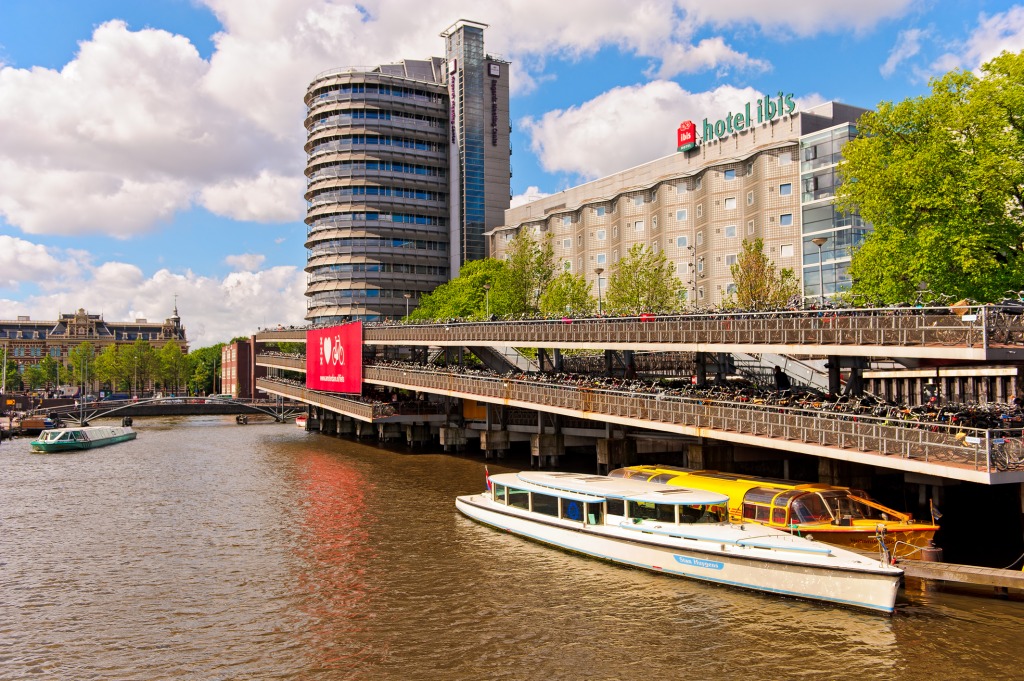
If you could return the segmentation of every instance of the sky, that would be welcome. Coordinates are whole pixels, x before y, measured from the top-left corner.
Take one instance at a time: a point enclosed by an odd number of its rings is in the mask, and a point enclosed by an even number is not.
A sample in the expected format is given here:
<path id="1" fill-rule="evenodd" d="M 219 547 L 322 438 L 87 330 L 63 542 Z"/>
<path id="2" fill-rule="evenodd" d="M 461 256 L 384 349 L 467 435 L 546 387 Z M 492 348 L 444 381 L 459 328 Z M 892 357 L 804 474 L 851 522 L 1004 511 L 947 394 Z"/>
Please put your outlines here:
<path id="1" fill-rule="evenodd" d="M 164 320 L 176 304 L 193 347 L 202 347 L 279 324 L 305 323 L 304 91 L 315 75 L 329 69 L 443 55 L 441 32 L 460 18 L 486 23 L 486 51 L 510 61 L 514 205 L 674 153 L 676 128 L 683 119 L 720 118 L 763 93 L 793 92 L 800 107 L 832 99 L 863 107 L 928 94 L 929 79 L 955 68 L 974 70 L 1003 50 L 1024 50 L 1024 4 L 978 0 L 730 0 L 582 0 L 554 3 L 544 0 L 364 0 L 0 0 L 0 319 L 52 319 L 81 307 L 110 321 Z"/>

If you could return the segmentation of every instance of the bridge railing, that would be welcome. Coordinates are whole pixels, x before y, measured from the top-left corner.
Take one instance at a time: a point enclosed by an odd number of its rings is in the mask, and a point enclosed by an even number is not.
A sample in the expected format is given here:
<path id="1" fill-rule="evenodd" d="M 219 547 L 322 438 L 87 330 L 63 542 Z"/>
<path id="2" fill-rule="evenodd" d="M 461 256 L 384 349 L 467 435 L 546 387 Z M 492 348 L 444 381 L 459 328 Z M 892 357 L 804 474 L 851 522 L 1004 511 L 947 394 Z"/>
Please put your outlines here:
<path id="1" fill-rule="evenodd" d="M 1009 438 L 1005 432 L 902 422 L 895 424 L 881 418 L 824 414 L 806 409 L 713 401 L 699 398 L 648 394 L 632 394 L 568 385 L 563 386 L 480 376 L 437 373 L 404 368 L 369 366 L 364 369 L 366 380 L 400 384 L 520 402 L 537 408 L 554 407 L 575 411 L 595 420 L 613 416 L 711 431 L 741 433 L 778 440 L 800 442 L 827 447 L 964 467 L 989 472 L 1024 468 L 1020 429 Z"/>
<path id="2" fill-rule="evenodd" d="M 306 369 L 306 360 L 304 356 L 296 355 L 260 353 L 256 355 L 255 364 L 265 366 L 282 367 L 304 372 Z"/>
<path id="3" fill-rule="evenodd" d="M 958 307 L 955 314 L 948 308 L 928 308 L 808 311 L 786 311 L 766 313 L 722 313 L 711 315 L 654 316 L 570 319 L 443 323 L 418 325 L 368 326 L 363 330 L 365 343 L 403 341 L 423 343 L 443 340 L 468 344 L 492 342 L 538 346 L 578 343 L 686 344 L 908 346 L 944 345 L 987 348 L 993 343 L 1024 344 L 1024 319 L 991 306 Z"/>
<path id="4" fill-rule="evenodd" d="M 255 385 L 259 388 L 268 389 L 280 394 L 286 395 L 304 402 L 315 404 L 332 410 L 358 416 L 367 419 L 377 419 L 389 417 L 395 415 L 395 409 L 390 404 L 382 403 L 370 403 L 338 396 L 333 394 L 310 390 L 293 384 L 265 378 L 258 378 Z"/>

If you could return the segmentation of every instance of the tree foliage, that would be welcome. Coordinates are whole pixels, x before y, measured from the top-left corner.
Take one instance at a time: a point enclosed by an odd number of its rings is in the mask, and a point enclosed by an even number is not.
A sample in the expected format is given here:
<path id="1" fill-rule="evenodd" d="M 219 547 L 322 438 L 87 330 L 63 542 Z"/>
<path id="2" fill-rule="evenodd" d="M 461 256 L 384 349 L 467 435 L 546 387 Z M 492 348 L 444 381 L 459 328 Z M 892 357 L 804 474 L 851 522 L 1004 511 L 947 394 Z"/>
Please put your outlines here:
<path id="1" fill-rule="evenodd" d="M 494 294 L 495 282 L 506 265 L 502 262 L 491 258 L 467 262 L 461 267 L 459 277 L 439 286 L 431 293 L 423 296 L 415 310 L 410 313 L 409 319 L 419 321 L 439 320 L 458 318 L 484 318 L 487 295 L 485 285 L 491 285 L 490 301 L 492 313 L 494 309 Z"/>
<path id="2" fill-rule="evenodd" d="M 798 279 L 792 269 L 784 268 L 780 272 L 764 252 L 763 239 L 757 238 L 753 242 L 744 240 L 736 263 L 730 266 L 731 274 L 737 290 L 728 297 L 725 303 L 727 307 L 736 307 L 748 310 L 760 310 L 779 309 L 787 307 L 791 299 L 800 296 L 800 287 Z"/>
<path id="3" fill-rule="evenodd" d="M 565 314 L 571 316 L 588 316 L 593 314 L 597 306 L 596 298 L 590 294 L 590 286 L 582 275 L 576 274 L 566 271 L 555 277 L 545 289 L 540 299 L 540 312 L 544 315 L 548 316 Z"/>
<path id="4" fill-rule="evenodd" d="M 93 345 L 89 342 L 83 342 L 71 349 L 68 354 L 68 366 L 72 383 L 80 386 L 85 390 L 95 379 L 95 369 L 96 353 Z"/>
<path id="5" fill-rule="evenodd" d="M 614 314 L 634 315 L 644 313 L 662 314 L 674 311 L 677 306 L 677 294 L 683 285 L 675 276 L 667 259 L 662 251 L 656 252 L 642 244 L 635 244 L 620 261 L 612 266 L 612 271 L 609 277 L 604 307 L 607 312 Z"/>
<path id="6" fill-rule="evenodd" d="M 491 312 L 503 316 L 534 313 L 538 311 L 540 297 L 553 278 L 555 273 L 553 239 L 550 233 L 546 234 L 538 244 L 528 229 L 521 229 L 510 243 L 504 268 L 498 274 L 492 286 L 490 297 Z"/>
<path id="7" fill-rule="evenodd" d="M 1004 53 L 983 66 L 980 74 L 956 70 L 931 81 L 931 94 L 897 103 L 883 102 L 876 111 L 865 114 L 858 123 L 860 136 L 845 145 L 840 168 L 842 183 L 837 192 L 839 210 L 858 211 L 875 229 L 852 257 L 853 292 L 886 303 L 912 301 L 922 282 L 933 292 L 990 301 L 1024 281 L 1024 53 Z"/>
<path id="8" fill-rule="evenodd" d="M 191 394 L 200 395 L 215 393 L 219 384 L 221 353 L 224 343 L 219 343 L 214 345 L 192 350 L 189 354 L 189 366 L 191 370 L 187 384 L 188 389 Z"/>

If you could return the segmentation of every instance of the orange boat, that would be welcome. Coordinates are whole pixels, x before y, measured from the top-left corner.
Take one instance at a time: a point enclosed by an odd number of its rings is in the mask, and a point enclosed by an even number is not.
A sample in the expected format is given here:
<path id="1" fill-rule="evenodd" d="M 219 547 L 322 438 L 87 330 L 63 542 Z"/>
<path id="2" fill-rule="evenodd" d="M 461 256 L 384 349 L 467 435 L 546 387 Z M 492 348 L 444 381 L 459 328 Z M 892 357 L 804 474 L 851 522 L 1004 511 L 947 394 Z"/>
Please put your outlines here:
<path id="1" fill-rule="evenodd" d="M 730 518 L 736 522 L 753 522 L 785 530 L 833 544 L 863 551 L 878 551 L 881 538 L 891 557 L 919 558 L 919 551 L 929 546 L 939 526 L 915 521 L 911 516 L 884 506 L 860 490 L 814 483 L 800 483 L 704 470 L 695 470 L 659 465 L 639 465 L 613 470 L 610 477 L 637 478 L 679 486 L 723 493 L 729 497 Z"/>

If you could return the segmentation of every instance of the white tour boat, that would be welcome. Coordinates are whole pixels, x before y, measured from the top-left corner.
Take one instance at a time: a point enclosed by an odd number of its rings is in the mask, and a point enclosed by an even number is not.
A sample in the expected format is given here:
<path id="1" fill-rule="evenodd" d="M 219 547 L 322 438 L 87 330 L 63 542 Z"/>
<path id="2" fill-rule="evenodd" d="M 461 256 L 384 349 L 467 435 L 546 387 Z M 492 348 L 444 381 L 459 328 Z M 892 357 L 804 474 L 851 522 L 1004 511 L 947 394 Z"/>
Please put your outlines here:
<path id="1" fill-rule="evenodd" d="M 456 498 L 456 508 L 465 515 L 484 524 L 563 549 L 622 564 L 722 584 L 889 613 L 893 610 L 903 571 L 880 558 L 874 558 L 756 524 L 729 523 L 726 495 L 639 480 L 563 472 L 526 471 L 489 476 L 489 491 Z"/>
<path id="2" fill-rule="evenodd" d="M 43 452 L 48 453 L 92 449 L 135 439 L 138 434 L 128 426 L 89 426 L 54 429 L 43 431 L 38 439 L 31 442 L 31 448 L 33 452 Z"/>

